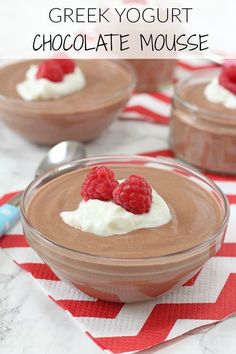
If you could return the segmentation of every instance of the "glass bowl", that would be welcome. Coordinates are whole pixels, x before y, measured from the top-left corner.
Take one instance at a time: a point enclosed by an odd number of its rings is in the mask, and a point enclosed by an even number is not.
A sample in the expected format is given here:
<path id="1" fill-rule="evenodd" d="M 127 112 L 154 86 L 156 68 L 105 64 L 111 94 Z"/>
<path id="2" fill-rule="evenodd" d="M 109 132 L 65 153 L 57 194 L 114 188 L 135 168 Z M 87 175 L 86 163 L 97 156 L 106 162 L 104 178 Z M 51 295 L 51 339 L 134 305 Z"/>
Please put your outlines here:
<path id="1" fill-rule="evenodd" d="M 108 156 L 103 157 L 83 159 L 63 166 L 52 171 L 33 181 L 24 192 L 21 204 L 21 213 L 24 233 L 29 244 L 59 277 L 67 283 L 93 297 L 112 302 L 135 302 L 153 299 L 183 284 L 196 274 L 201 268 L 220 248 L 224 238 L 229 218 L 229 206 L 226 198 L 214 182 L 194 171 L 170 159 L 161 159 L 133 156 Z M 97 165 L 109 165 L 111 164 L 122 165 L 127 164 L 135 166 L 148 166 L 180 175 L 190 179 L 212 195 L 222 213 L 222 219 L 219 227 L 216 232 L 196 245 L 183 251 L 155 257 L 145 257 L 145 250 L 142 258 L 117 258 L 98 256 L 81 252 L 64 247 L 53 241 L 33 227 L 27 215 L 28 206 L 38 190 L 54 179 L 67 173 L 82 168 Z"/>
<path id="2" fill-rule="evenodd" d="M 124 61 L 114 60 L 80 60 L 78 64 L 84 73 L 87 83 L 83 89 L 79 91 L 58 99 L 52 100 L 48 100 L 26 101 L 20 98 L 16 90 L 16 85 L 25 79 L 25 73 L 31 64 L 36 64 L 40 61 L 27 61 L 19 62 L 0 68 L 0 117 L 10 128 L 32 142 L 47 145 L 53 145 L 61 141 L 68 140 L 78 140 L 82 142 L 90 141 L 102 133 L 106 127 L 119 117 L 119 115 L 124 108 L 136 86 L 136 76 L 130 65 Z M 103 82 L 106 88 L 103 93 L 101 81 Z"/>
<path id="3" fill-rule="evenodd" d="M 209 102 L 209 108 L 204 107 L 200 104 L 195 104 L 186 100 L 183 94 L 185 91 L 195 85 L 204 85 L 211 81 L 215 77 L 219 76 L 220 69 L 207 69 L 195 73 L 185 80 L 179 83 L 176 87 L 173 103 L 172 110 L 170 132 L 170 142 L 171 148 L 177 157 L 199 168 L 213 172 L 229 174 L 236 174 L 236 110 L 224 109 L 223 105 L 216 104 Z"/>
<path id="4" fill-rule="evenodd" d="M 176 65 L 176 59 L 128 59 L 128 63 L 132 65 L 137 75 L 137 84 L 136 91 L 141 93 L 158 91 L 167 85 L 171 84 L 174 78 L 174 73 Z"/>

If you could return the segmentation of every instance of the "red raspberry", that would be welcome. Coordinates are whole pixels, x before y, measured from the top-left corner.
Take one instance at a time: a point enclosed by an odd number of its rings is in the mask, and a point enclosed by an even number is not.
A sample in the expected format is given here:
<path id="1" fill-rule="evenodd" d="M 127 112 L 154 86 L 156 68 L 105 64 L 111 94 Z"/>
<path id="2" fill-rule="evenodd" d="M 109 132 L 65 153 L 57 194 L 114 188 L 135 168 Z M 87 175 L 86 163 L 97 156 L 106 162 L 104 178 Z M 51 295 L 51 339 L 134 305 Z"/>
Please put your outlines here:
<path id="1" fill-rule="evenodd" d="M 152 190 L 150 186 L 143 177 L 135 175 L 131 175 L 123 182 L 116 187 L 113 193 L 113 196 L 115 203 L 121 206 L 128 211 L 134 214 L 142 214 L 147 213 L 150 209 L 152 201 Z"/>
<path id="2" fill-rule="evenodd" d="M 70 59 L 50 59 L 55 62 L 60 66 L 64 73 L 65 74 L 73 73 L 75 71 L 75 67 L 76 65 L 74 60 Z"/>
<path id="3" fill-rule="evenodd" d="M 63 79 L 64 75 L 63 71 L 59 65 L 53 61 L 49 60 L 46 60 L 40 63 L 36 76 L 36 78 L 39 79 L 43 78 L 53 82 L 61 82 Z"/>
<path id="4" fill-rule="evenodd" d="M 219 81 L 220 85 L 222 86 L 226 89 L 234 94 L 236 94 L 236 65 L 232 65 L 228 66 L 224 66 L 222 69 L 221 76 L 220 74 Z"/>
<path id="5" fill-rule="evenodd" d="M 114 176 L 114 172 L 105 166 L 95 167 L 91 169 L 81 187 L 81 195 L 85 201 L 92 199 L 98 199 L 103 201 L 107 201 L 112 200 L 113 196 L 113 191 L 118 184 Z"/>

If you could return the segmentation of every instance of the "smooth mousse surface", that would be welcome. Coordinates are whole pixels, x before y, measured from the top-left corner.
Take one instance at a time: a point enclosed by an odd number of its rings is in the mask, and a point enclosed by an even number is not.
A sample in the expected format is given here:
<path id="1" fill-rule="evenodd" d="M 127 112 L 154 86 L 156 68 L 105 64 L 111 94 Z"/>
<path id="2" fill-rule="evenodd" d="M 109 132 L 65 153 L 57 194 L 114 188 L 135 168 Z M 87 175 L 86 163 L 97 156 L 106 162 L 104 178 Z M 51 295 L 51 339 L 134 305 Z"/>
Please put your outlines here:
<path id="1" fill-rule="evenodd" d="M 120 165 L 112 167 L 118 179 L 123 179 L 132 174 L 141 174 L 164 199 L 168 204 L 172 213 L 172 219 L 169 224 L 156 228 L 136 230 L 127 234 L 102 237 L 80 231 L 64 224 L 60 216 L 61 211 L 73 210 L 77 208 L 80 200 L 80 186 L 88 171 L 87 168 L 66 174 L 48 183 L 37 192 L 30 203 L 27 212 L 30 223 L 48 239 L 65 247 L 94 255 L 123 258 L 153 257 L 182 251 L 200 243 L 217 231 L 222 220 L 222 215 L 219 206 L 212 195 L 187 177 L 172 172 L 149 167 Z"/>
<path id="2" fill-rule="evenodd" d="M 202 83 L 198 83 L 200 84 L 190 85 L 183 90 L 181 95 L 183 99 L 187 102 L 196 106 L 200 109 L 206 110 L 211 112 L 215 112 L 219 114 L 222 114 L 232 116 L 236 119 L 236 113 L 236 109 L 231 109 L 226 107 L 222 104 L 211 102 L 207 99 L 204 93 L 205 89 L 208 84 Z M 217 120 L 220 120 L 220 117 L 218 115 Z M 236 125 L 236 120 L 235 121 L 235 127 Z M 225 122 L 225 120 L 222 121 Z"/>

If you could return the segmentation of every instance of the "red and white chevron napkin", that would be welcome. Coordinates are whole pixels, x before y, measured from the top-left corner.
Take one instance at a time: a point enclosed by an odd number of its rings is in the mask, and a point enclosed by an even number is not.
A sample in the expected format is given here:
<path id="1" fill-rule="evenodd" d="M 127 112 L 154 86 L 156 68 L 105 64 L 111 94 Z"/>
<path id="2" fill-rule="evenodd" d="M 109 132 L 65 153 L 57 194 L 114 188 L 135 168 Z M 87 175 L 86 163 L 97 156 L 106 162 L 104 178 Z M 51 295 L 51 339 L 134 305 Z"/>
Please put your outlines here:
<path id="1" fill-rule="evenodd" d="M 211 175 L 228 197 L 231 205 L 231 218 L 225 241 L 219 253 L 209 261 L 197 275 L 183 286 L 170 293 L 159 298 L 145 303 L 127 304 L 108 303 L 91 298 L 82 293 L 75 290 L 61 281 L 28 245 L 24 237 L 21 233 L 20 225 L 10 234 L 3 237 L 0 241 L 0 246 L 18 265 L 29 273 L 48 296 L 71 315 L 75 323 L 103 349 L 115 353 L 123 353 L 140 351 L 160 343 L 177 337 L 196 328 L 216 322 L 236 313 L 236 177 L 227 177 Z M 172 156 L 169 150 L 148 153 L 149 156 Z M 7 195 L 0 202 L 4 203 L 11 195 Z"/>
<path id="2" fill-rule="evenodd" d="M 165 88 L 159 92 L 147 93 L 142 93 L 134 94 L 128 104 L 121 116 L 122 119 L 141 120 L 146 120 L 154 123 L 167 124 L 169 123 L 170 111 L 171 106 L 170 106 L 173 95 L 174 90 L 172 85 Z M 201 69 L 214 68 L 219 66 L 208 61 L 198 60 L 184 61 L 182 60 L 177 62 L 175 74 L 175 81 L 186 77 L 192 72 Z"/>

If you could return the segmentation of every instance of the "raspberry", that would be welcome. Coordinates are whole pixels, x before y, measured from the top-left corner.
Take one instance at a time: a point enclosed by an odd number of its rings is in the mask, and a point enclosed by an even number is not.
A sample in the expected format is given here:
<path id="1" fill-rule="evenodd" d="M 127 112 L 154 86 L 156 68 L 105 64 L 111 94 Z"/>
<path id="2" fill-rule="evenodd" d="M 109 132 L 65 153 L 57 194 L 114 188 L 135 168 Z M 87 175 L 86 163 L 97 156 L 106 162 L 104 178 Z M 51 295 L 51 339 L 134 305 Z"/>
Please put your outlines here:
<path id="1" fill-rule="evenodd" d="M 39 79 L 43 78 L 53 82 L 61 82 L 63 79 L 64 75 L 63 71 L 59 65 L 55 62 L 50 60 L 46 60 L 40 63 L 36 76 L 36 78 Z"/>
<path id="2" fill-rule="evenodd" d="M 219 81 L 220 85 L 222 86 L 227 90 L 233 93 L 234 94 L 236 94 L 236 65 L 232 65 L 230 66 L 224 66 L 222 69 L 221 76 L 220 74 Z"/>
<path id="3" fill-rule="evenodd" d="M 60 66 L 64 73 L 65 74 L 73 73 L 75 70 L 75 61 L 71 59 L 50 59 L 55 62 Z"/>
<path id="4" fill-rule="evenodd" d="M 113 196 L 115 203 L 121 206 L 128 211 L 134 214 L 142 214 L 147 213 L 150 209 L 152 201 L 152 190 L 150 186 L 143 177 L 135 175 L 131 175 L 123 182 L 116 187 L 113 193 Z"/>
<path id="5" fill-rule="evenodd" d="M 103 201 L 107 201 L 112 200 L 113 196 L 113 191 L 118 184 L 114 176 L 114 172 L 105 166 L 95 167 L 91 169 L 81 187 L 81 195 L 85 201 L 92 199 L 98 199 Z"/>

